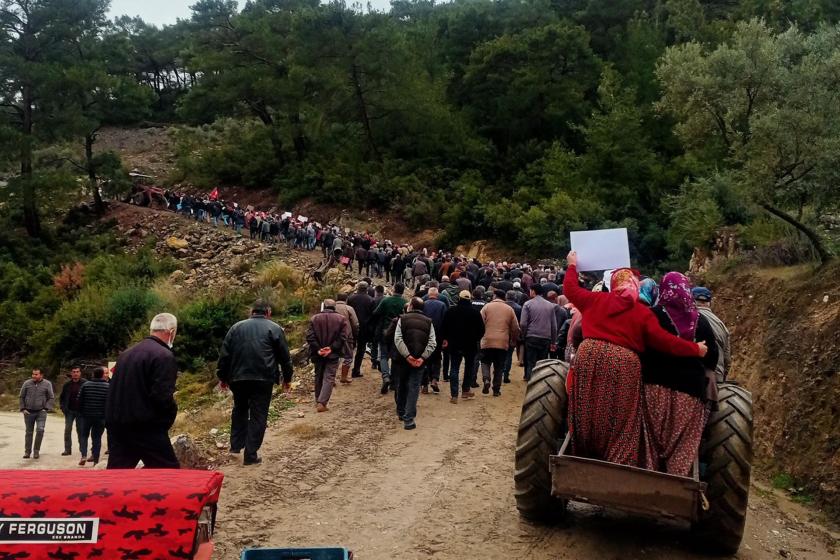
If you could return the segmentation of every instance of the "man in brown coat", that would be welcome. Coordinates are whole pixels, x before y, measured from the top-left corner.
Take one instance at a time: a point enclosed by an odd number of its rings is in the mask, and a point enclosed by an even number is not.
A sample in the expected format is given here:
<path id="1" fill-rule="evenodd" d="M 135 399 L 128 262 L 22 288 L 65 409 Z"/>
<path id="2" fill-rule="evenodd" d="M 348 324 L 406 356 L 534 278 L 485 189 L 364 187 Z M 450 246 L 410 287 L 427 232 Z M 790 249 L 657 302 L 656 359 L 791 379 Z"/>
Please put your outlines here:
<path id="1" fill-rule="evenodd" d="M 336 302 L 330 298 L 323 302 L 322 311 L 311 318 L 306 338 L 309 347 L 310 357 L 315 367 L 315 386 L 316 408 L 317 412 L 325 412 L 331 395 L 340 357 L 346 355 L 348 341 L 352 336 L 351 327 L 346 318 L 336 312 Z"/>
<path id="2" fill-rule="evenodd" d="M 346 346 L 347 352 L 342 356 L 341 375 L 340 380 L 342 384 L 351 384 L 350 369 L 353 362 L 355 347 L 359 339 L 359 333 L 360 325 L 355 309 L 347 304 L 348 298 L 348 293 L 338 293 L 335 310 L 339 314 L 346 318 L 350 324 L 351 332 L 351 336 Z"/>
<path id="3" fill-rule="evenodd" d="M 493 397 L 500 397 L 504 366 L 509 348 L 515 345 L 520 336 L 520 328 L 514 310 L 505 303 L 505 293 L 500 290 L 496 290 L 492 301 L 481 309 L 481 315 L 485 325 L 485 333 L 481 341 L 481 355 L 482 375 L 484 383 L 482 393 L 488 395 L 491 383 L 491 363 L 493 370 L 492 379 Z"/>

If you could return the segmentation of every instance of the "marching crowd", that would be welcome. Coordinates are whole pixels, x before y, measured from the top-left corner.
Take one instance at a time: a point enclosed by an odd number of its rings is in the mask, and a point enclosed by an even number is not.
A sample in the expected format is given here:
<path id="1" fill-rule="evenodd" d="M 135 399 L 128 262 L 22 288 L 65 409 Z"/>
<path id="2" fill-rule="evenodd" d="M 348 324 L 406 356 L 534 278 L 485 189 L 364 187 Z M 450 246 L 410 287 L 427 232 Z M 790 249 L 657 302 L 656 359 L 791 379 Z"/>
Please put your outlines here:
<path id="1" fill-rule="evenodd" d="M 395 251 L 410 272 L 411 296 L 399 275 L 388 293 L 368 276 L 351 291 L 326 300 L 309 322 L 306 340 L 315 372 L 314 400 L 317 412 L 327 412 L 333 388 L 363 376 L 362 363 L 369 352 L 372 369 L 381 373 L 381 395 L 394 391 L 396 413 L 406 430 L 415 429 L 419 394 L 440 394 L 440 382 L 448 383 L 451 404 L 473 400 L 478 387 L 484 395 L 498 396 L 509 379 L 514 358 L 524 367 L 524 380 L 529 381 L 537 361 L 552 357 L 572 363 L 568 378 L 568 418 L 573 453 L 686 476 L 694 461 L 706 419 L 716 403 L 716 383 L 726 380 L 730 361 L 728 330 L 711 310 L 712 293 L 704 287 L 692 287 L 687 276 L 672 271 L 658 283 L 631 269 L 609 271 L 592 287 L 576 269 L 576 255 L 570 252 L 566 271 L 549 266 L 488 262 L 402 247 Z M 107 427 L 109 451 L 108 468 L 134 468 L 141 460 L 146 467 L 178 467 L 168 434 L 178 409 L 173 397 L 177 371 L 172 349 L 177 331 L 177 319 L 168 313 L 154 317 L 148 338 L 120 354 L 111 380 L 105 367 L 94 370 L 92 381 L 85 382 L 78 367 L 72 370 L 59 399 L 65 419 L 65 456 L 71 453 L 72 425 L 77 425 L 82 464 L 99 462 L 103 430 Z M 244 465 L 258 464 L 274 384 L 289 390 L 294 368 L 283 330 L 271 318 L 271 307 L 266 301 L 256 301 L 249 318 L 232 326 L 224 339 L 218 363 L 218 379 L 233 392 L 230 451 L 244 454 Z M 26 423 L 25 458 L 38 457 L 47 413 L 55 405 L 52 387 L 37 369 L 21 389 L 20 408 Z"/>
<path id="2" fill-rule="evenodd" d="M 249 232 L 251 238 L 310 251 L 320 247 L 325 257 L 322 269 L 340 265 L 367 275 L 352 291 L 327 299 L 310 321 L 305 339 L 315 371 L 315 405 L 318 412 L 327 411 L 334 386 L 361 377 L 364 358 L 369 352 L 372 369 L 381 372 L 381 395 L 394 391 L 396 414 L 407 430 L 415 429 L 419 394 L 440 394 L 441 382 L 449 384 L 450 402 L 471 401 L 478 387 L 484 395 L 500 396 L 504 384 L 509 383 L 514 356 L 523 369 L 528 382 L 538 361 L 558 357 L 572 365 L 567 380 L 569 427 L 572 453 L 677 474 L 689 474 L 708 415 L 716 406 L 716 384 L 726 379 L 730 360 L 728 330 L 710 309 L 711 292 L 674 271 L 657 283 L 632 269 L 610 270 L 595 284 L 577 273 L 575 253 L 569 253 L 565 272 L 550 265 L 532 267 L 522 263 L 486 262 L 400 244 L 284 213 L 259 211 L 219 200 L 217 189 L 207 197 L 165 192 L 167 208 L 194 219 Z M 107 426 L 110 468 L 179 466 L 167 436 L 178 409 L 173 397 L 177 370 L 172 350 L 178 320 L 168 313 L 154 318 L 149 337 L 120 355 L 111 381 L 107 369 L 98 367 L 88 383 L 74 367 L 59 399 L 65 421 L 65 455 L 71 455 L 73 425 L 77 430 L 82 464 L 99 462 L 103 432 Z M 272 321 L 269 303 L 257 301 L 249 318 L 231 327 L 220 350 L 217 376 L 232 392 L 231 453 L 244 452 L 244 464 L 258 464 L 274 384 L 282 383 L 288 391 L 294 368 L 282 328 Z M 37 369 L 21 389 L 20 406 L 26 423 L 25 458 L 38 458 L 48 410 L 55 404 L 52 386 Z"/>

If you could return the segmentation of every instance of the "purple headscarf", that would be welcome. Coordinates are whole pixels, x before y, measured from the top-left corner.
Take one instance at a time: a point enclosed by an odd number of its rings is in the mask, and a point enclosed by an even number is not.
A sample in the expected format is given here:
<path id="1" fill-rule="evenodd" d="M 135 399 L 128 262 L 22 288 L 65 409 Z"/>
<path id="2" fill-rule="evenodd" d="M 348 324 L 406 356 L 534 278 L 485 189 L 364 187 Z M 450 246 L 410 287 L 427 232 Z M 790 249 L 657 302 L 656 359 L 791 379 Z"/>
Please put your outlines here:
<path id="1" fill-rule="evenodd" d="M 687 340 L 694 341 L 699 312 L 694 301 L 691 291 L 691 283 L 685 275 L 677 272 L 670 272 L 664 276 L 660 285 L 659 303 L 667 312 L 677 329 L 679 336 Z"/>

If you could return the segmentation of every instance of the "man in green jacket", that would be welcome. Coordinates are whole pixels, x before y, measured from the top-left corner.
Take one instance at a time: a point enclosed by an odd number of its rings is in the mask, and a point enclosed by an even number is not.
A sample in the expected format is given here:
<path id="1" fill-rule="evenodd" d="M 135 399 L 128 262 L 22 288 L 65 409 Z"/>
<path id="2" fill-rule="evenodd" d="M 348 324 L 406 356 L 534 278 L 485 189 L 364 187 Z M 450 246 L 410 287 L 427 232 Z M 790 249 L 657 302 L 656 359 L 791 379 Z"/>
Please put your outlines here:
<path id="1" fill-rule="evenodd" d="M 397 282 L 394 287 L 394 294 L 383 298 L 373 312 L 373 321 L 376 326 L 375 333 L 375 340 L 379 347 L 379 356 L 380 370 L 382 374 L 382 381 L 381 394 L 387 394 L 391 385 L 390 372 L 390 353 L 392 341 L 387 340 L 385 334 L 393 320 L 401 315 L 405 309 L 406 302 L 403 296 L 405 285 Z"/>

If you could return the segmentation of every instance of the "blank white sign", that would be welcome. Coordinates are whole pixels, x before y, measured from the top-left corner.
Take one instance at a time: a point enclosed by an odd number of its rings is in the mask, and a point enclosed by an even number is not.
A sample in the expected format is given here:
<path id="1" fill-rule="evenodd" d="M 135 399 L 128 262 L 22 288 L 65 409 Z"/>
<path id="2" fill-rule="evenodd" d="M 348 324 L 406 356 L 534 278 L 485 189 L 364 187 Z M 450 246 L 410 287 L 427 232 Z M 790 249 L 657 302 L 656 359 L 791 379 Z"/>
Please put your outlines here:
<path id="1" fill-rule="evenodd" d="M 612 229 L 572 232 L 570 233 L 571 247 L 577 254 L 577 269 L 582 272 L 587 271 L 597 271 L 630 267 L 630 262 L 628 238 L 626 227 L 617 229 Z"/>

